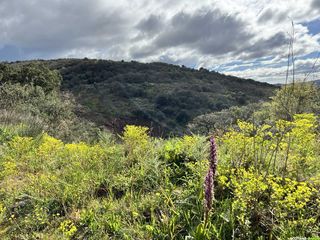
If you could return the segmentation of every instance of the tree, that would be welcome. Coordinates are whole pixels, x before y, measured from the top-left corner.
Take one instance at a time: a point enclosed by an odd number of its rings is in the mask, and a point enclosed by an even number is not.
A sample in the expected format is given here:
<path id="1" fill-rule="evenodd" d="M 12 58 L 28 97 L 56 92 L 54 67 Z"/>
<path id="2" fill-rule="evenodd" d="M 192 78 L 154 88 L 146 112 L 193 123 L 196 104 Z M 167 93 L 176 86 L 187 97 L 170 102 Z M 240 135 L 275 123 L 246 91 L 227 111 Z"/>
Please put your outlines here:
<path id="1" fill-rule="evenodd" d="M 38 86 L 42 87 L 45 92 L 49 92 L 55 90 L 57 90 L 60 86 L 62 79 L 62 78 L 58 71 L 54 70 L 50 70 L 46 65 L 36 63 L 32 63 L 27 65 L 23 65 L 21 69 L 21 73 L 19 77 L 19 82 L 23 84 L 27 84 L 31 83 L 37 86 Z"/>
<path id="2" fill-rule="evenodd" d="M 26 85 L 31 84 L 35 86 L 40 86 L 46 93 L 51 91 L 58 90 L 61 84 L 62 78 L 59 72 L 55 70 L 50 70 L 46 65 L 39 63 L 33 63 L 20 65 L 13 65 L 4 63 L 0 63 L 0 83 L 18 83 L 22 85 Z"/>

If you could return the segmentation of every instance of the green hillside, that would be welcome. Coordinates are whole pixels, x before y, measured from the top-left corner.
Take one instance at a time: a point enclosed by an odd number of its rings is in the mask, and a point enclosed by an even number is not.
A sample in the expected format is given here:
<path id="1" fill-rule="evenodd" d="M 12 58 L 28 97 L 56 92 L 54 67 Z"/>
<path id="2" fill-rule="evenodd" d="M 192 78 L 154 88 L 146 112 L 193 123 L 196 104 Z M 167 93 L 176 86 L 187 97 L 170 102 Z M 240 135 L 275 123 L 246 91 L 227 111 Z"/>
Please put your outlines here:
<path id="1" fill-rule="evenodd" d="M 59 70 L 63 77 L 62 90 L 67 90 L 72 92 L 76 99 L 84 108 L 78 114 L 98 124 L 118 132 L 122 131 L 124 124 L 148 125 L 156 135 L 165 135 L 169 133 L 180 134 L 186 131 L 186 124 L 199 115 L 224 109 L 237 105 L 245 105 L 249 103 L 268 99 L 272 94 L 275 88 L 273 85 L 224 75 L 204 69 L 196 70 L 163 63 L 157 63 L 119 62 L 103 60 L 75 59 L 59 59 L 61 60 L 45 61 L 51 68 Z"/>

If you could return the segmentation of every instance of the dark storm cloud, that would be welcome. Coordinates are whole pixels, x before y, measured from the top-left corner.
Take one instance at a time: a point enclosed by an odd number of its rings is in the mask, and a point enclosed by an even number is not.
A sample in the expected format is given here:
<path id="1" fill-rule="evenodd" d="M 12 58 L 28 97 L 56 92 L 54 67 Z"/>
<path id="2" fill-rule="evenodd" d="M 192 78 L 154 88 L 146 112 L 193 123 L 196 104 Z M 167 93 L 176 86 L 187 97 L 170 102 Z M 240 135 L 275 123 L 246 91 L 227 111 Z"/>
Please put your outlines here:
<path id="1" fill-rule="evenodd" d="M 225 54 L 235 51 L 239 48 L 240 43 L 248 41 L 253 35 L 246 30 L 246 24 L 235 16 L 224 15 L 218 10 L 211 10 L 207 11 L 201 10 L 189 15 L 188 13 L 180 12 L 173 16 L 166 24 L 165 30 L 161 32 L 149 46 L 145 46 L 139 49 L 134 49 L 131 54 L 135 57 L 145 57 L 149 55 L 154 54 L 159 50 L 174 47 L 185 47 L 196 50 L 203 54 L 210 54 L 214 55 Z"/>
<path id="2" fill-rule="evenodd" d="M 152 35 L 153 35 L 157 33 L 163 28 L 164 24 L 161 16 L 157 16 L 152 14 L 148 18 L 144 19 L 143 19 L 138 23 L 137 28 L 138 29 L 143 33 L 141 34 Z"/>
<path id="3" fill-rule="evenodd" d="M 219 10 L 209 11 L 205 11 L 201 10 L 193 14 L 188 14 L 181 12 L 175 15 L 171 20 L 170 25 L 167 31 L 159 35 L 159 36 L 155 41 L 155 43 L 159 48 L 185 45 L 196 49 L 205 54 L 221 54 L 230 52 L 236 50 L 240 42 L 247 41 L 253 36 L 246 31 L 246 24 L 234 16 L 223 15 Z"/>
<path id="4" fill-rule="evenodd" d="M 187 49 L 192 49 L 197 51 L 203 55 L 208 55 L 217 56 L 227 54 L 236 57 L 241 56 L 247 59 L 251 59 L 263 57 L 273 53 L 275 49 L 286 46 L 288 42 L 287 36 L 283 32 L 279 32 L 268 38 L 264 39 L 256 38 L 255 34 L 248 31 L 246 23 L 235 16 L 224 15 L 218 10 L 208 10 L 210 11 L 201 10 L 191 14 L 180 12 L 173 16 L 166 24 L 167 27 L 148 45 L 131 49 L 131 56 L 135 58 L 142 58 L 160 53 L 162 49 L 166 49 L 176 47 L 184 47 Z M 260 21 L 267 21 L 270 19 L 275 19 L 278 21 L 285 17 L 279 12 L 274 12 L 267 10 L 261 14 Z M 148 25 L 143 25 L 147 31 L 150 27 L 151 23 L 155 24 L 159 21 L 158 17 L 156 21 L 155 16 L 150 16 L 144 23 L 151 21 Z"/>
<path id="5" fill-rule="evenodd" d="M 313 0 L 312 5 L 313 8 L 318 9 L 319 12 L 320 10 L 320 0 Z"/>
<path id="6" fill-rule="evenodd" d="M 285 47 L 288 43 L 288 37 L 282 32 L 280 32 L 267 39 L 263 40 L 259 40 L 239 50 L 239 52 L 235 54 L 246 54 L 246 58 L 248 59 L 252 59 L 259 58 L 270 55 L 271 54 L 273 50 L 281 47 Z"/>
<path id="7" fill-rule="evenodd" d="M 96 47 L 98 48 L 117 40 L 119 43 L 121 36 L 125 30 L 125 22 L 118 9 L 111 9 L 107 11 L 95 0 L 96 4 L 88 4 L 88 1 L 82 0 L 78 0 L 76 5 L 73 1 L 50 0 L 38 1 L 25 1 L 13 0 L 11 1 L 5 1 L 0 3 L 0 17 L 7 22 L 4 24 L 0 24 L 0 28 L 1 32 L 6 33 L 5 38 L 0 40 L 4 44 L 7 42 L 16 47 L 22 49 L 22 51 L 39 52 L 43 55 L 50 54 L 72 49 Z"/>

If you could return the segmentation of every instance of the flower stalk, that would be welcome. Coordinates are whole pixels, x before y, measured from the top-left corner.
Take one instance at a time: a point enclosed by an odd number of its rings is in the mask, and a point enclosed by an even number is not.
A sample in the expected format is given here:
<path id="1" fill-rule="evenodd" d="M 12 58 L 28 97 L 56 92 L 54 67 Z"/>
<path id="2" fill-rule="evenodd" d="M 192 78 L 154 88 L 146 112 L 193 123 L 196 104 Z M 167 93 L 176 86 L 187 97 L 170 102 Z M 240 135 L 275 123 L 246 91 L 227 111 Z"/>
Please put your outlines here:
<path id="1" fill-rule="evenodd" d="M 205 210 L 205 223 L 207 222 L 208 216 L 212 208 L 212 204 L 214 197 L 214 182 L 216 174 L 218 161 L 217 158 L 217 148 L 215 140 L 213 136 L 210 139 L 210 151 L 209 164 L 209 168 L 205 178 L 204 184 Z"/>

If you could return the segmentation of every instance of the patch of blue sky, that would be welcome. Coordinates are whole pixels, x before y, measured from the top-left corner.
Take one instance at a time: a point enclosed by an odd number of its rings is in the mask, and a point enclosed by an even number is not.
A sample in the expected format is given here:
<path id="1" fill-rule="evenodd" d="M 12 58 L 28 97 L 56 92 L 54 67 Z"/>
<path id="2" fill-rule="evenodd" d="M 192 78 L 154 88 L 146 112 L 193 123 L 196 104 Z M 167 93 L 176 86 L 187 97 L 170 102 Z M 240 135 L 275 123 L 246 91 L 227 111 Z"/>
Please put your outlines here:
<path id="1" fill-rule="evenodd" d="M 303 60 L 308 59 L 315 59 L 319 57 L 320 51 L 315 51 L 310 53 L 309 53 L 305 55 L 298 57 L 296 58 L 299 59 Z"/>
<path id="2" fill-rule="evenodd" d="M 309 32 L 311 35 L 315 35 L 319 33 L 320 33 L 320 18 L 318 18 L 314 20 L 309 22 L 302 23 L 302 25 L 307 27 Z"/>
<path id="3" fill-rule="evenodd" d="M 19 48 L 15 46 L 11 45 L 5 45 L 1 47 L 0 48 L 0 61 L 9 61 L 24 60 L 25 58 L 23 51 Z"/>
<path id="4" fill-rule="evenodd" d="M 0 62 L 3 61 L 12 62 L 17 61 L 21 61 L 33 59 L 49 59 L 48 54 L 44 53 L 39 53 L 30 48 L 23 48 L 13 45 L 2 45 L 4 46 L 0 46 Z"/>
<path id="5" fill-rule="evenodd" d="M 221 66 L 215 67 L 220 71 L 244 71 L 248 69 L 256 69 L 260 67 L 265 67 L 269 66 L 276 67 L 280 67 L 286 64 L 286 62 L 272 62 L 271 60 L 275 59 L 274 58 L 273 56 L 267 56 L 269 57 L 265 57 L 253 60 L 254 61 L 242 61 L 232 62 L 220 65 Z"/>

